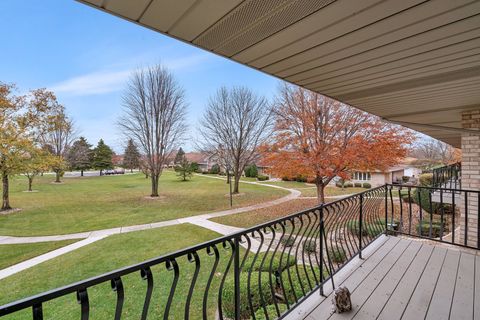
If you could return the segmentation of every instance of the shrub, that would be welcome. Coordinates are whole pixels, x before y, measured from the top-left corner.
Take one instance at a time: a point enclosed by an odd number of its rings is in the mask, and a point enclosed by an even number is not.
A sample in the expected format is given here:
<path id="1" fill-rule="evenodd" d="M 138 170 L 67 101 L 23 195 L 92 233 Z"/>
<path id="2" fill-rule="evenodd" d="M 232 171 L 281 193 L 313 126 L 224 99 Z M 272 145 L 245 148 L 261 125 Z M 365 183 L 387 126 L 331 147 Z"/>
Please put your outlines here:
<path id="1" fill-rule="evenodd" d="M 426 174 L 421 174 L 419 177 L 419 182 L 420 186 L 432 186 L 433 184 L 433 173 L 424 173 Z"/>
<path id="2" fill-rule="evenodd" d="M 316 245 L 314 240 L 305 240 L 303 245 L 306 252 L 309 253 L 315 253 L 316 251 Z"/>
<path id="3" fill-rule="evenodd" d="M 280 241 L 281 244 L 285 247 L 290 247 L 294 245 L 295 241 L 295 237 L 293 236 L 285 235 Z"/>
<path id="4" fill-rule="evenodd" d="M 307 182 L 307 177 L 302 175 L 298 175 L 297 177 L 296 175 L 295 181 L 300 182 Z"/>
<path id="5" fill-rule="evenodd" d="M 250 177 L 254 178 L 258 176 L 258 170 L 256 165 L 254 164 L 247 166 L 244 171 L 246 177 Z"/>
<path id="6" fill-rule="evenodd" d="M 362 187 L 362 184 L 359 182 L 355 182 L 354 185 L 357 189 L 358 188 Z"/>
<path id="7" fill-rule="evenodd" d="M 337 246 L 333 246 L 333 247 L 328 249 L 327 251 L 330 258 L 334 263 L 340 264 L 347 260 L 347 256 L 345 250 L 341 247 Z"/>
<path id="8" fill-rule="evenodd" d="M 220 166 L 217 164 L 215 164 L 211 167 L 209 172 L 212 174 L 219 174 L 220 172 Z"/>
<path id="9" fill-rule="evenodd" d="M 409 182 L 410 178 L 409 176 L 402 176 L 402 182 L 405 183 Z"/>
<path id="10" fill-rule="evenodd" d="M 346 182 L 345 184 L 344 182 L 344 187 L 347 188 L 353 187 L 353 184 L 350 182 Z"/>
<path id="11" fill-rule="evenodd" d="M 269 180 L 269 177 L 265 175 L 258 175 L 257 178 L 258 181 L 264 181 Z"/>
<path id="12" fill-rule="evenodd" d="M 430 233 L 430 221 L 423 221 L 420 227 L 420 223 L 418 226 L 419 233 L 421 236 L 425 236 L 428 237 Z M 441 233 L 441 225 L 440 221 L 432 221 L 432 231 L 431 236 L 432 238 L 436 238 L 440 237 Z M 447 228 L 447 224 L 444 224 L 444 231 L 443 229 L 444 236 L 446 232 L 448 232 Z"/>
<path id="13" fill-rule="evenodd" d="M 370 189 L 371 188 L 371 184 L 369 183 L 363 183 L 363 188 Z"/>
<path id="14" fill-rule="evenodd" d="M 335 185 L 336 187 L 341 188 L 343 187 L 343 184 L 340 182 L 336 182 Z"/>
<path id="15" fill-rule="evenodd" d="M 319 267 L 313 267 L 313 271 L 311 266 L 306 266 L 306 272 L 302 265 L 298 265 L 298 272 L 292 268 L 291 275 L 291 284 L 286 270 L 282 274 L 282 278 L 284 286 L 286 298 L 290 304 L 295 303 L 295 294 L 298 300 L 304 296 L 302 288 L 302 284 L 306 294 L 310 289 L 310 285 L 315 283 L 313 272 L 317 275 L 317 279 L 320 274 Z M 327 270 L 324 270 L 324 279 L 328 277 L 328 273 Z M 281 292 L 283 297 L 283 290 L 279 288 L 279 292 Z"/>
<path id="16" fill-rule="evenodd" d="M 280 179 L 283 181 L 290 181 L 293 179 L 288 178 L 290 177 L 285 176 Z"/>
<path id="17" fill-rule="evenodd" d="M 362 225 L 362 236 L 367 236 L 374 237 L 383 232 L 384 226 L 383 228 L 383 224 L 379 221 L 375 223 L 368 223 L 364 221 Z M 358 220 L 351 220 L 347 222 L 347 228 L 350 232 L 356 236 L 360 236 L 359 224 Z"/>
<path id="18" fill-rule="evenodd" d="M 190 163 L 192 171 L 197 172 L 195 173 L 200 173 L 202 172 L 200 168 L 198 163 L 196 162 L 191 162 L 191 165 Z"/>
<path id="19" fill-rule="evenodd" d="M 240 275 L 240 319 L 249 319 L 251 315 L 251 311 L 254 313 L 262 306 L 261 294 L 266 304 L 272 304 L 273 300 L 272 291 L 270 287 L 270 278 L 269 280 L 270 273 L 262 272 L 261 275 L 261 284 L 259 287 L 258 274 L 252 273 L 250 280 L 250 295 L 248 295 L 247 287 L 248 277 L 248 273 L 242 272 Z M 223 302 L 222 307 L 224 314 L 227 318 L 234 319 L 235 317 L 235 306 L 234 297 L 235 289 L 233 276 L 226 279 L 222 293 Z M 250 310 L 249 302 L 250 297 L 254 310 Z M 275 279 L 272 279 L 272 283 L 275 284 Z"/>
<path id="20" fill-rule="evenodd" d="M 254 265 L 252 266 L 253 261 L 255 256 L 254 254 L 249 254 L 246 259 L 244 264 L 243 271 L 249 271 L 251 267 L 253 271 L 270 272 L 270 263 L 273 264 L 271 268 L 272 272 L 279 270 L 282 271 L 290 267 L 295 265 L 297 262 L 295 257 L 285 254 L 283 256 L 281 261 L 280 259 L 281 253 L 277 252 L 272 261 L 272 256 L 271 252 L 267 253 L 259 253 L 256 260 Z M 266 256 L 264 263 L 261 267 L 262 259 Z"/>
<path id="21" fill-rule="evenodd" d="M 266 306 L 266 309 L 269 319 L 273 319 L 277 317 L 277 313 L 275 305 L 271 304 L 273 305 L 270 305 Z M 262 305 L 255 313 L 255 319 L 258 320 L 266 320 L 265 311 Z M 287 308 L 285 304 L 277 304 L 279 310 L 281 314 L 287 310 Z"/>

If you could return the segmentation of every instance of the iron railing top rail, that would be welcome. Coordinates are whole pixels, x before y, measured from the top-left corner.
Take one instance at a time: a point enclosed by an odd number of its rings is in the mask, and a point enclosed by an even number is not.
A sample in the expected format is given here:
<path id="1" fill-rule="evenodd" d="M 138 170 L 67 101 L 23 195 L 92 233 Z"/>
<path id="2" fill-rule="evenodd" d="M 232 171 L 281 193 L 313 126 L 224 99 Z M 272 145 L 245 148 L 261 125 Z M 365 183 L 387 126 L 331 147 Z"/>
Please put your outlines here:
<path id="1" fill-rule="evenodd" d="M 369 189 L 322 205 L 317 206 L 277 219 L 273 220 L 224 236 L 214 239 L 192 246 L 164 255 L 112 271 L 67 285 L 28 297 L 0 306 L 0 316 L 2 316 L 53 300 L 58 297 L 79 292 L 93 286 L 107 282 L 135 272 L 141 271 L 162 263 L 168 263 L 180 257 L 220 244 L 224 245 L 228 242 L 231 246 L 234 238 L 238 239 L 255 231 L 271 227 L 287 221 L 291 221 L 312 211 L 335 206 L 341 202 L 350 200 L 379 189 L 385 188 L 385 184 L 378 187 Z"/>

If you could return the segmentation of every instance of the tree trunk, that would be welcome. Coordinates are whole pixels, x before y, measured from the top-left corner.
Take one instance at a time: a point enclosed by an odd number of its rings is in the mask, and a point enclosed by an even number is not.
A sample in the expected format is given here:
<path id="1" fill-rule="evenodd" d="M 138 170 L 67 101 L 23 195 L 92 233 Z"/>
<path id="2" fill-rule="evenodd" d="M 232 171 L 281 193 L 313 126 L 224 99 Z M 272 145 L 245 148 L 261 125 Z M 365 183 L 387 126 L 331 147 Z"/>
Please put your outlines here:
<path id="1" fill-rule="evenodd" d="M 32 191 L 33 177 L 28 177 L 28 191 L 32 192 L 30 191 Z"/>
<path id="2" fill-rule="evenodd" d="M 323 182 L 316 182 L 317 194 L 317 200 L 318 204 L 323 204 L 325 201 L 325 197 L 324 192 L 325 186 Z"/>
<path id="3" fill-rule="evenodd" d="M 151 182 L 152 190 L 151 197 L 157 197 L 159 196 L 158 192 L 159 180 L 159 174 L 152 174 L 151 177 Z"/>
<path id="4" fill-rule="evenodd" d="M 133 168 L 130 168 L 130 172 L 133 173 Z"/>
<path id="5" fill-rule="evenodd" d="M 85 170 L 81 169 L 81 177 L 85 176 L 84 175 L 84 171 Z"/>
<path id="6" fill-rule="evenodd" d="M 56 170 L 55 172 L 56 176 L 55 182 L 58 183 L 60 183 L 61 182 L 60 177 L 60 170 Z"/>
<path id="7" fill-rule="evenodd" d="M 1 210 L 7 210 L 12 209 L 9 202 L 9 179 L 8 175 L 4 172 L 2 176 L 3 193 L 2 200 L 2 206 Z"/>
<path id="8" fill-rule="evenodd" d="M 234 188 L 233 193 L 237 194 L 238 192 L 239 194 L 239 184 L 241 175 L 235 176 L 234 184 Z"/>

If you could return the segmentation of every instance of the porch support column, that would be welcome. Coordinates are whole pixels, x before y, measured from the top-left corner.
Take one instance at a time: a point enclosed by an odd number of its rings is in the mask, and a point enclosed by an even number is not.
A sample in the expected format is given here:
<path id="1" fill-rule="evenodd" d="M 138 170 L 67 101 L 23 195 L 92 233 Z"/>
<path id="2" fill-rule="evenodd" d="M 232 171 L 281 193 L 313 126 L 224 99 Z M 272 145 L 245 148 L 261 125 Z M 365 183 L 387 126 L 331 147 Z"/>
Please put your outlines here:
<path id="1" fill-rule="evenodd" d="M 461 142 L 462 154 L 462 170 L 461 183 L 462 189 L 473 190 L 480 190 L 480 107 L 475 110 L 466 111 L 462 113 L 462 127 L 468 129 L 479 130 L 479 134 L 463 133 Z M 477 195 L 469 193 L 467 201 L 468 219 L 468 224 L 467 245 L 477 247 L 478 235 L 478 231 L 479 207 L 478 209 L 479 200 Z M 460 221 L 461 231 L 461 238 L 455 241 L 464 244 L 465 226 L 465 202 L 464 195 L 462 195 L 462 202 L 460 206 L 461 217 Z"/>

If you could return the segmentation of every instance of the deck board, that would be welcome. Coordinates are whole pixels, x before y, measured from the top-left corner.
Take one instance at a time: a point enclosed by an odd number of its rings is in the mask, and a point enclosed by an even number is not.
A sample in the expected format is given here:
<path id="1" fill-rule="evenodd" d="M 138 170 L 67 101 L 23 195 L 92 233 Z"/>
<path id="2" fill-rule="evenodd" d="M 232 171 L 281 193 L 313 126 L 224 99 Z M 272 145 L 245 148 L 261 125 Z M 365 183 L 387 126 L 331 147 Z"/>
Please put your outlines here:
<path id="1" fill-rule="evenodd" d="M 375 267 L 384 257 L 388 255 L 391 250 L 400 242 L 398 238 L 394 237 L 390 237 L 372 256 L 362 262 L 362 263 L 359 267 L 355 269 L 349 277 L 347 277 L 345 281 L 341 283 L 336 283 L 336 286 L 347 286 L 351 290 L 357 286 Z M 332 295 L 330 294 L 327 298 L 322 301 L 306 318 L 307 319 L 317 320 L 318 319 L 328 319 L 331 314 L 331 305 Z"/>
<path id="2" fill-rule="evenodd" d="M 339 285 L 345 286 L 351 291 L 353 308 L 351 312 L 340 314 L 332 313 L 331 294 L 318 305 L 313 304 L 309 314 L 301 318 L 306 320 L 385 319 L 391 320 L 400 319 L 453 319 L 480 319 L 480 253 L 462 248 L 403 238 L 390 237 L 377 250 L 364 260 L 351 267 L 348 275 Z"/>
<path id="3" fill-rule="evenodd" d="M 433 296 L 428 309 L 426 319 L 431 320 L 440 320 L 449 318 L 455 285 L 460 255 L 460 251 L 448 250 Z"/>
<path id="4" fill-rule="evenodd" d="M 475 256 L 469 253 L 461 252 L 460 261 L 458 269 L 457 277 L 452 304 L 450 315 L 450 319 L 473 319 L 474 288 L 474 284 Z"/>
<path id="5" fill-rule="evenodd" d="M 405 309 L 413 291 L 420 278 L 422 275 L 433 252 L 434 247 L 429 245 L 423 245 L 419 253 L 407 271 L 398 285 L 388 299 L 382 308 L 378 317 L 376 318 L 383 320 L 396 319 L 400 319 Z"/>
<path id="6" fill-rule="evenodd" d="M 409 247 L 412 242 L 401 241 L 372 271 L 359 285 L 358 287 L 351 291 L 352 297 L 352 305 L 354 311 L 358 310 L 360 306 L 362 306 L 365 301 L 377 286 L 379 282 L 378 280 L 384 278 L 387 273 L 401 258 Z M 330 319 L 335 320 L 345 319 L 350 319 L 354 316 L 354 312 L 348 312 L 350 313 L 333 314 Z"/>
<path id="7" fill-rule="evenodd" d="M 411 242 L 411 243 L 398 262 L 388 272 L 384 279 L 380 282 L 371 295 L 363 300 L 367 300 L 355 315 L 354 319 L 362 320 L 371 319 L 376 319 L 384 304 L 386 303 L 406 272 L 413 262 L 422 248 L 422 244 L 418 242 Z"/>

